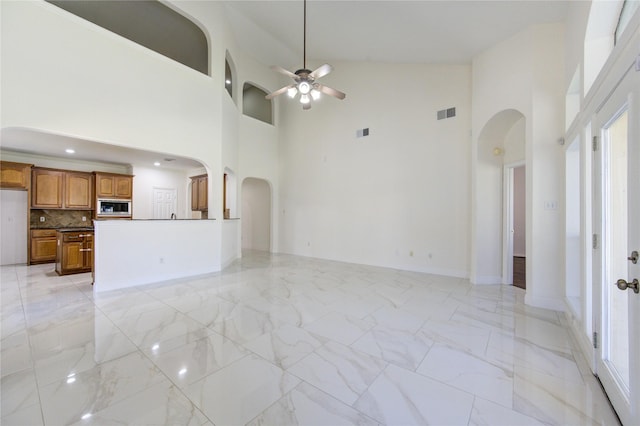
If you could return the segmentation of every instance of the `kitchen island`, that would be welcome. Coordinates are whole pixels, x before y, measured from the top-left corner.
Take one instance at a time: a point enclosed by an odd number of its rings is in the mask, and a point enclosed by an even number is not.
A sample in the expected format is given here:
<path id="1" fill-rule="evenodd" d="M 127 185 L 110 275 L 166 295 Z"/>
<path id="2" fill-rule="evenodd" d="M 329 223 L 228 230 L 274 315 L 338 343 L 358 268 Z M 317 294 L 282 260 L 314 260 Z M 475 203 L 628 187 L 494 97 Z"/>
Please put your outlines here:
<path id="1" fill-rule="evenodd" d="M 93 257 L 93 239 L 94 233 L 93 228 L 89 227 L 81 228 L 73 227 L 75 228 L 61 228 L 56 230 L 57 250 L 55 268 L 56 273 L 60 275 L 65 275 L 92 271 Z"/>
<path id="2" fill-rule="evenodd" d="M 221 250 L 220 225 L 213 219 L 143 220 L 94 220 L 94 292 L 102 292 L 175 279 L 214 273 L 221 269 Z"/>

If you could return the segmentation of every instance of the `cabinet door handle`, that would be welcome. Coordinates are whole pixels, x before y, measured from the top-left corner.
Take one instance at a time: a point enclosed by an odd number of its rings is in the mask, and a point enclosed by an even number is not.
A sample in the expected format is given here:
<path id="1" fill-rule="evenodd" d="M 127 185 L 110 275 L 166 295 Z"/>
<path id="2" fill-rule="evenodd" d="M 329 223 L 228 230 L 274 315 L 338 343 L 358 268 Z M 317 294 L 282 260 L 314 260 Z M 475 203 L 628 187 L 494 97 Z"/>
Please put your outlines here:
<path id="1" fill-rule="evenodd" d="M 78 251 L 83 252 L 89 252 L 93 250 L 91 249 L 81 249 Z"/>

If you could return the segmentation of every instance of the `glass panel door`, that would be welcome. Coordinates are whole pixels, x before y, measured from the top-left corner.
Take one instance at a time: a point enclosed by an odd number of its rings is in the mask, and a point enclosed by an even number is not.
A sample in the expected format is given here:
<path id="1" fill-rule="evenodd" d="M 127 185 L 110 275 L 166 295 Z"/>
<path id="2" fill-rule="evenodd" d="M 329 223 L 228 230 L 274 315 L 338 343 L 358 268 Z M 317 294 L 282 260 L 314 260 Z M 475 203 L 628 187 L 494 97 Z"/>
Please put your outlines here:
<path id="1" fill-rule="evenodd" d="M 633 263 L 631 252 L 640 249 L 640 170 L 639 112 L 637 103 L 640 74 L 630 71 L 599 112 L 596 121 L 601 143 L 595 154 L 597 181 L 595 197 L 594 228 L 600 230 L 599 253 L 594 254 L 594 300 L 599 301 L 600 311 L 595 329 L 599 332 L 600 339 L 596 354 L 596 371 L 616 411 L 624 424 L 638 424 L 638 397 L 640 382 L 640 345 L 638 321 L 639 317 L 640 297 L 634 290 L 634 279 L 640 278 L 640 265 Z"/>

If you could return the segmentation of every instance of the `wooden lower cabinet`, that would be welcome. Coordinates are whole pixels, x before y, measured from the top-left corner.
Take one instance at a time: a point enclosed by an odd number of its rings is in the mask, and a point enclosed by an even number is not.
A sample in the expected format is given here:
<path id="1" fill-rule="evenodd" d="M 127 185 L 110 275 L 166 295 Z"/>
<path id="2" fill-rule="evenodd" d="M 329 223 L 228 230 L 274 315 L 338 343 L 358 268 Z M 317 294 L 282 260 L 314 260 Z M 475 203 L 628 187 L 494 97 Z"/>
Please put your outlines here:
<path id="1" fill-rule="evenodd" d="M 33 229 L 31 232 L 30 257 L 30 264 L 55 262 L 57 254 L 57 231 L 53 229 Z"/>
<path id="2" fill-rule="evenodd" d="M 93 258 L 93 231 L 74 231 L 72 232 L 58 232 L 57 237 L 57 246 L 56 271 L 59 275 L 63 275 L 86 272 L 90 272 L 92 268 Z"/>

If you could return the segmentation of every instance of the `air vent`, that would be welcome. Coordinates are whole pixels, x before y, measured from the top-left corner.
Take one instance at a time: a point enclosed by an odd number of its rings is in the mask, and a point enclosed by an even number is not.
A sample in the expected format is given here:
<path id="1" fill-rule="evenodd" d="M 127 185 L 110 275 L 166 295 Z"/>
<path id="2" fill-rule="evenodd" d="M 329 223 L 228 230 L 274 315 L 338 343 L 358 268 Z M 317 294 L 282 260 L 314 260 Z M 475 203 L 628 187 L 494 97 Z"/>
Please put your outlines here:
<path id="1" fill-rule="evenodd" d="M 454 107 L 450 108 L 437 111 L 437 120 L 440 120 L 455 117 L 456 115 L 456 109 L 457 108 Z"/>
<path id="2" fill-rule="evenodd" d="M 358 138 L 368 136 L 369 134 L 369 128 L 365 128 L 361 129 L 358 129 L 356 133 L 356 135 Z"/>

